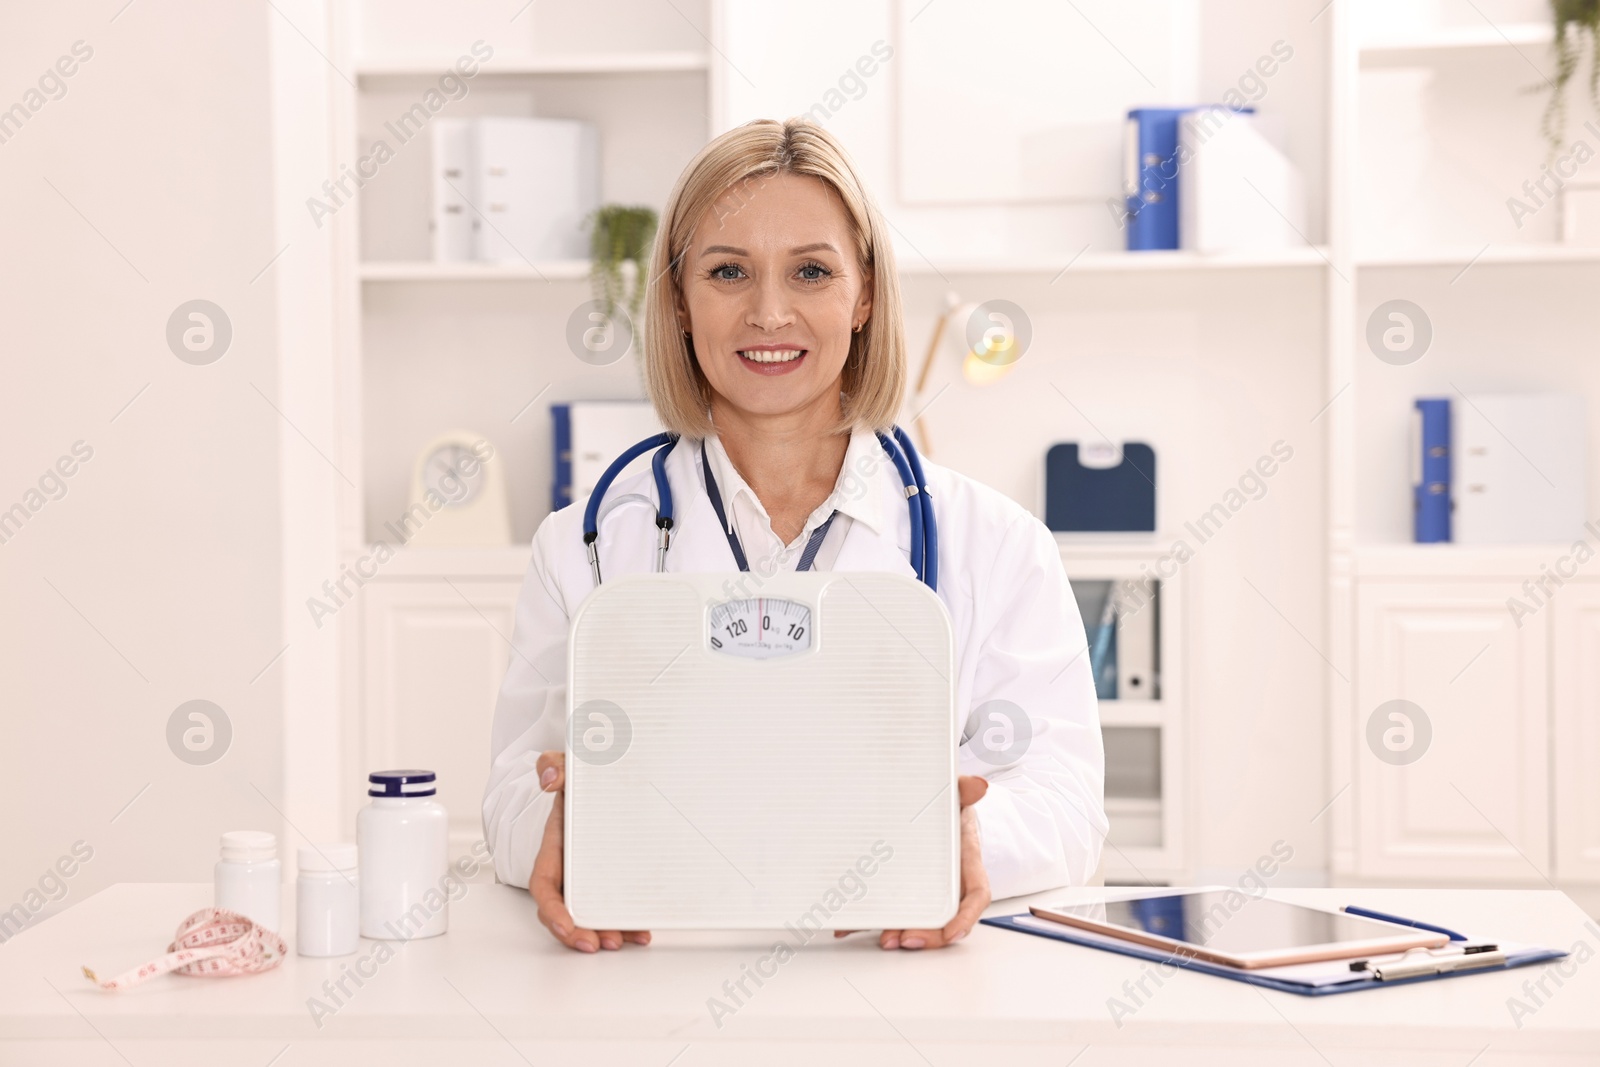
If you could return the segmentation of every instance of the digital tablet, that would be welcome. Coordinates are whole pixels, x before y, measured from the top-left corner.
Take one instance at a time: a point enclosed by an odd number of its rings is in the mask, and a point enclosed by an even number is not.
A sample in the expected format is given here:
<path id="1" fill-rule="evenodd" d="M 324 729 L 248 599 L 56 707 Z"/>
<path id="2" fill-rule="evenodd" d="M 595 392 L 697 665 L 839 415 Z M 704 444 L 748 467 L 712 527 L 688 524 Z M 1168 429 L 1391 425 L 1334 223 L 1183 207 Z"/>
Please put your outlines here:
<path id="1" fill-rule="evenodd" d="M 1226 889 L 1182 890 L 1129 899 L 1031 906 L 1035 916 L 1187 956 L 1246 969 L 1401 952 L 1414 947 L 1437 948 L 1449 942 L 1447 935 L 1343 913 L 1326 911 Z"/>

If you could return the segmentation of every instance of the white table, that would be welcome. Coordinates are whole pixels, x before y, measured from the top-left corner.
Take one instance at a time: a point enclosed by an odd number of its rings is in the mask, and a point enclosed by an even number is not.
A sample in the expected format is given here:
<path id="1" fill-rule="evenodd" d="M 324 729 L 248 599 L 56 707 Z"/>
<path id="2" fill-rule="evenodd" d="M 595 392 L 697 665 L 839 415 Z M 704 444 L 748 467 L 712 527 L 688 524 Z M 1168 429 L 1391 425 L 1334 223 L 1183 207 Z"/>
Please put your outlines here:
<path id="1" fill-rule="evenodd" d="M 817 938 L 780 966 L 719 1029 L 706 1002 L 770 951 L 773 934 L 658 932 L 653 946 L 587 956 L 562 949 L 539 926 L 525 891 L 478 883 L 452 907 L 448 935 L 395 946 L 393 958 L 376 965 L 377 942 L 364 941 L 358 955 L 325 961 L 294 956 L 269 974 L 230 979 L 163 977 L 119 995 L 102 992 L 83 979 L 80 964 L 111 976 L 161 953 L 180 919 L 211 901 L 210 884 L 121 884 L 113 886 L 0 945 L 0 1064 L 144 1065 L 197 1063 L 294 1067 L 305 1064 L 530 1065 L 618 1063 L 683 1067 L 712 1064 L 1101 1065 L 1116 1064 L 1435 1065 L 1600 1064 L 1600 962 L 1567 963 L 1568 976 L 1518 1028 L 1507 1006 L 1546 966 L 1324 998 L 1303 998 L 1185 971 L 1169 979 L 1130 1017 L 1114 1023 L 1107 1002 L 1148 965 L 1137 959 L 982 926 L 952 949 L 885 953 L 868 937 Z M 1330 907 L 1353 901 L 1442 923 L 1470 934 L 1600 952 L 1600 927 L 1556 891 L 1302 890 L 1274 891 L 1282 899 Z M 323 986 L 364 958 L 372 974 L 319 1029 L 307 1004 Z M 292 926 L 293 887 L 285 887 L 286 926 Z M 992 914 L 1022 910 L 1004 901 Z"/>

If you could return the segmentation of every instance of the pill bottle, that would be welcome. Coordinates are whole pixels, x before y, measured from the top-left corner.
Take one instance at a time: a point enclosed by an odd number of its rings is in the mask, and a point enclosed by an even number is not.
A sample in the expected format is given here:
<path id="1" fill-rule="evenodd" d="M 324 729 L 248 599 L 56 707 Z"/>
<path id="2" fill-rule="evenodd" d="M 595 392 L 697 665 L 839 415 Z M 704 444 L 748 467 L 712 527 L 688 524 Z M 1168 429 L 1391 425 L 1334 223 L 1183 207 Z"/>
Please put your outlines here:
<path id="1" fill-rule="evenodd" d="M 276 856 L 276 835 L 262 831 L 240 830 L 223 833 L 220 840 L 221 857 L 214 869 L 214 899 L 216 907 L 242 914 L 260 926 L 275 932 L 280 930 L 280 892 L 281 866 Z"/>
<path id="2" fill-rule="evenodd" d="M 436 775 L 430 770 L 392 770 L 370 773 L 368 795 L 373 798 L 357 817 L 359 864 L 360 936 L 391 941 L 435 936 L 446 932 L 448 921 L 448 820 L 445 808 L 436 799 Z"/>
<path id="3" fill-rule="evenodd" d="M 298 851 L 298 873 L 296 889 L 296 947 L 300 956 L 327 957 L 348 955 L 356 952 L 359 944 L 359 907 L 357 846 L 350 843 L 301 846 Z"/>

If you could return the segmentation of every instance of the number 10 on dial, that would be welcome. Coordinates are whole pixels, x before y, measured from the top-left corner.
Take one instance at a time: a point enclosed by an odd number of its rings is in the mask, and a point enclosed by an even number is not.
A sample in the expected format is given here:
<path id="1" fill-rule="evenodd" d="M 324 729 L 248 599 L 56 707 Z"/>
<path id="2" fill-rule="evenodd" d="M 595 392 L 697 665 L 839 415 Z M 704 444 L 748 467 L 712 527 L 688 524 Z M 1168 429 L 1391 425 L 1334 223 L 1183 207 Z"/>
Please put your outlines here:
<path id="1" fill-rule="evenodd" d="M 761 659 L 804 652 L 811 647 L 813 632 L 811 611 L 808 606 L 791 600 L 770 598 L 750 598 L 724 602 L 714 607 L 708 614 L 709 642 L 712 649 L 722 653 L 757 659 Z"/>

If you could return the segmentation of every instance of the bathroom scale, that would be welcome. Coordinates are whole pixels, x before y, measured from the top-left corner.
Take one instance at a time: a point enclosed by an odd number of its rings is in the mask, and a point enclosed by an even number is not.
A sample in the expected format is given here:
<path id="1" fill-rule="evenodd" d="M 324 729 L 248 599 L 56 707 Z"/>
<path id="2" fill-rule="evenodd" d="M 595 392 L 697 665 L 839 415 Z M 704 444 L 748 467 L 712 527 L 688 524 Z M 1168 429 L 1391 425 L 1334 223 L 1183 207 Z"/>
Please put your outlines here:
<path id="1" fill-rule="evenodd" d="M 886 572 L 805 572 L 771 575 L 661 573 L 621 577 L 602 584 L 576 609 L 569 633 L 564 879 L 566 902 L 577 924 L 590 929 L 784 929 L 803 930 L 938 928 L 954 917 L 959 901 L 959 855 L 953 636 L 945 606 L 921 581 Z"/>

